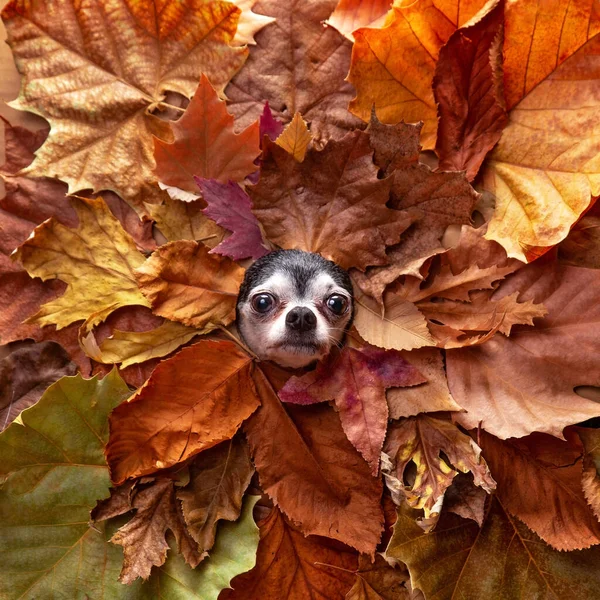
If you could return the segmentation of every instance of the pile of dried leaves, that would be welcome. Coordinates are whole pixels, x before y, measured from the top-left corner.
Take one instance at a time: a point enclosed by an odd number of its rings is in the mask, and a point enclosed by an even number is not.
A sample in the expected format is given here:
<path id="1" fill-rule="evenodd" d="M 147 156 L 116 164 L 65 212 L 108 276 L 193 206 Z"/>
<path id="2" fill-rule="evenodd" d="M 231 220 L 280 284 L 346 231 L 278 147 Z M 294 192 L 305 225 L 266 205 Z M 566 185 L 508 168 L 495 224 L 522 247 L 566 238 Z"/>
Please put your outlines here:
<path id="1" fill-rule="evenodd" d="M 592 203 L 600 193 L 600 8 L 596 0 L 419 0 L 408 2 L 336 0 L 11 0 L 1 13 L 23 85 L 14 107 L 44 116 L 50 128 L 36 133 L 5 123 L 6 161 L 1 171 L 6 193 L 0 203 L 0 462 L 0 598 L 303 600 L 598 598 L 600 580 L 600 430 L 593 427 L 600 408 L 587 387 L 600 385 L 600 212 Z M 235 337 L 235 300 L 246 265 L 277 246 L 318 252 L 351 270 L 358 308 L 346 347 L 313 369 L 293 373 L 253 359 Z"/>

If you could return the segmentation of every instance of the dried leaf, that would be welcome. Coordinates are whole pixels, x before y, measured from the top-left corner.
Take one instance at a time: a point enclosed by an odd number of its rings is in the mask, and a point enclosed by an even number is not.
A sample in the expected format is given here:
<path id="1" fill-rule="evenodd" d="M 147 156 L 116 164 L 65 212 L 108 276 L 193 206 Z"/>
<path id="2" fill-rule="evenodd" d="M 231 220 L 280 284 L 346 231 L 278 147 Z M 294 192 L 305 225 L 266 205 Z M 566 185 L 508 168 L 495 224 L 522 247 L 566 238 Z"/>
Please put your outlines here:
<path id="1" fill-rule="evenodd" d="M 218 521 L 234 521 L 238 519 L 242 508 L 242 499 L 254 472 L 246 442 L 239 435 L 200 454 L 190 466 L 190 483 L 184 488 L 177 491 L 177 498 L 181 500 L 183 513 L 189 533 L 198 544 L 201 551 L 206 552 L 214 546 Z"/>
<path id="2" fill-rule="evenodd" d="M 561 262 L 571 265 L 589 268 L 600 268 L 600 205 L 596 202 L 588 212 L 574 225 L 566 239 L 558 245 L 558 255 Z"/>
<path id="3" fill-rule="evenodd" d="M 244 62 L 248 50 L 227 45 L 234 35 L 240 10 L 230 3 L 187 0 L 183 3 L 170 0 L 159 5 L 153 0 L 116 0 L 109 5 L 81 6 L 72 0 L 59 3 L 30 3 L 23 0 L 12 0 L 2 13 L 17 66 L 24 76 L 20 96 L 13 106 L 41 114 L 51 122 L 51 134 L 26 172 L 35 176 L 56 176 L 69 184 L 69 191 L 113 189 L 139 210 L 143 212 L 143 202 L 155 201 L 161 196 L 152 174 L 154 163 L 152 156 L 153 135 L 169 139 L 169 125 L 150 114 L 150 110 L 164 105 L 165 92 L 176 92 L 189 98 L 194 94 L 200 74 L 205 73 L 220 91 Z M 108 154 L 114 167 L 105 169 Z"/>
<path id="4" fill-rule="evenodd" d="M 352 41 L 354 41 L 353 32 L 360 27 L 380 27 L 384 24 L 385 17 L 392 4 L 392 0 L 339 0 L 338 4 L 328 20 L 327 24 L 332 26 Z"/>
<path id="5" fill-rule="evenodd" d="M 260 153 L 258 122 L 254 122 L 238 135 L 233 131 L 234 118 L 227 112 L 225 104 L 218 96 L 207 77 L 203 74 L 197 89 L 183 116 L 172 125 L 174 139 L 171 144 L 155 138 L 154 143 L 154 154 L 156 161 L 155 174 L 161 182 L 192 192 L 197 192 L 194 176 L 217 180 L 225 184 L 230 180 L 238 182 L 243 180 L 257 169 L 254 162 Z"/>
<path id="6" fill-rule="evenodd" d="M 391 459 L 390 468 L 385 470 L 385 476 L 392 486 L 391 491 L 400 486 L 410 506 L 424 510 L 425 517 L 429 518 L 432 512 L 439 512 L 439 502 L 459 471 L 463 473 L 472 472 L 475 484 L 490 493 L 495 489 L 496 485 L 485 462 L 481 456 L 481 450 L 471 439 L 448 420 L 422 415 L 393 422 L 389 429 L 383 450 Z M 411 486 L 404 485 L 404 472 L 411 461 L 416 466 L 416 478 Z"/>
<path id="7" fill-rule="evenodd" d="M 53 218 L 38 226 L 31 237 L 14 253 L 14 257 L 21 262 L 30 274 L 43 280 L 59 278 L 67 284 L 67 289 L 61 297 L 46 303 L 29 321 L 42 325 L 56 324 L 59 329 L 79 320 L 87 319 L 90 326 L 102 321 L 113 311 L 121 306 L 134 305 L 147 305 L 147 301 L 137 287 L 133 271 L 143 263 L 144 257 L 136 248 L 133 241 L 109 210 L 102 199 L 90 200 L 72 197 L 71 201 L 79 220 L 77 228 L 67 228 Z"/>
<path id="8" fill-rule="evenodd" d="M 316 369 L 301 377 L 292 377 L 278 394 L 284 402 L 304 405 L 333 400 L 339 413 L 342 426 L 349 440 L 370 465 L 372 474 L 376 476 L 379 470 L 380 455 L 387 428 L 388 410 L 385 393 L 386 389 L 393 386 L 410 386 L 424 383 L 424 377 L 396 351 L 388 351 L 366 346 L 359 350 L 347 347 L 333 360 L 320 363 Z"/>
<path id="9" fill-rule="evenodd" d="M 363 555 L 359 557 L 359 567 L 356 573 L 356 580 L 353 586 L 346 596 L 344 600 L 411 600 L 411 594 L 406 585 L 408 581 L 408 573 L 405 566 L 395 568 L 389 565 L 381 555 L 377 554 L 373 563 Z"/>
<path id="10" fill-rule="evenodd" d="M 600 543 L 600 525 L 589 507 L 582 490 L 581 481 L 582 477 L 581 448 L 544 434 L 535 433 L 522 439 L 501 441 L 483 431 L 480 440 L 485 458 L 498 485 L 497 495 L 506 510 L 519 519 L 551 546 L 561 551 L 580 550 Z"/>
<path id="11" fill-rule="evenodd" d="M 358 563 L 356 553 L 328 539 L 311 535 L 306 538 L 302 531 L 285 518 L 277 508 L 273 508 L 267 518 L 260 523 L 260 538 L 255 569 L 236 578 L 232 583 L 233 590 L 227 590 L 220 596 L 221 600 L 302 600 L 312 597 L 327 600 L 343 600 L 345 594 L 352 584 L 352 572 Z"/>
<path id="12" fill-rule="evenodd" d="M 493 300 L 520 290 L 519 301 L 543 302 L 548 312 L 548 316 L 538 320 L 534 328 L 514 328 L 510 338 L 497 335 L 483 345 L 448 351 L 446 359 L 449 387 L 454 398 L 468 412 L 455 415 L 456 420 L 468 429 L 480 427 L 502 439 L 524 436 L 536 431 L 561 437 L 564 427 L 600 415 L 600 405 L 577 395 L 573 389 L 580 385 L 600 385 L 597 347 L 599 338 L 595 331 L 595 323 L 599 320 L 597 298 L 600 291 L 599 271 L 559 265 L 541 259 L 517 272 L 500 287 Z"/>
<path id="13" fill-rule="evenodd" d="M 298 111 L 291 121 L 275 141 L 275 143 L 289 153 L 299 162 L 303 162 L 310 142 L 312 138 L 306 123 Z"/>
<path id="14" fill-rule="evenodd" d="M 263 405 L 244 427 L 262 488 L 288 517 L 300 525 L 304 534 L 324 535 L 336 539 L 365 553 L 373 554 L 381 535 L 383 520 L 380 504 L 381 483 L 370 474 L 368 465 L 347 440 L 336 413 L 328 406 L 293 407 L 284 408 L 262 371 L 257 370 L 255 382 Z"/>
<path id="15" fill-rule="evenodd" d="M 218 255 L 210 254 L 208 249 L 203 244 L 187 240 L 181 240 L 161 246 L 135 273 L 140 289 L 149 301 L 155 313 L 164 317 L 207 332 L 221 325 L 227 325 L 235 319 L 235 306 L 239 287 L 243 278 L 244 270 L 229 259 Z"/>
<path id="16" fill-rule="evenodd" d="M 584 447 L 585 452 L 583 462 L 583 473 L 582 482 L 583 492 L 597 519 L 600 521 L 600 430 L 578 427 L 576 431 Z"/>
<path id="17" fill-rule="evenodd" d="M 264 27 L 275 21 L 274 18 L 253 12 L 252 8 L 257 4 L 257 0 L 234 0 L 234 4 L 242 10 L 237 26 L 236 32 L 232 42 L 233 45 L 242 45 L 246 44 L 255 45 L 254 35 Z"/>
<path id="18" fill-rule="evenodd" d="M 466 519 L 472 520 L 482 527 L 484 519 L 485 503 L 488 496 L 486 492 L 480 487 L 475 486 L 472 475 L 460 473 L 454 478 L 452 483 L 445 493 L 444 498 L 443 509 L 448 512 L 451 512 Z"/>
<path id="19" fill-rule="evenodd" d="M 261 143 L 266 134 L 272 141 L 275 141 L 283 131 L 284 125 L 279 120 L 275 119 L 270 108 L 268 100 L 264 103 L 264 108 L 259 118 L 260 137 Z"/>
<path id="20" fill-rule="evenodd" d="M 339 137 L 362 124 L 346 110 L 353 93 L 352 86 L 344 81 L 350 62 L 352 43 L 332 27 L 325 27 L 321 24 L 329 17 L 336 4 L 336 0 L 294 0 L 283 3 L 277 0 L 263 0 L 256 6 L 261 13 L 276 19 L 276 23 L 267 27 L 257 35 L 257 47 L 253 49 L 245 66 L 225 90 L 230 109 L 236 118 L 238 127 L 245 127 L 257 119 L 263 110 L 264 102 L 268 102 L 277 119 L 285 123 L 290 122 L 297 111 L 311 124 L 311 130 L 316 139 L 323 142 L 332 137 Z"/>
<path id="21" fill-rule="evenodd" d="M 249 257 L 255 260 L 265 255 L 268 251 L 263 241 L 261 232 L 256 218 L 251 211 L 252 205 L 249 197 L 240 186 L 231 181 L 225 184 L 212 180 L 196 178 L 196 182 L 202 192 L 203 198 L 207 206 L 202 212 L 224 228 L 232 232 L 232 235 L 213 248 L 213 252 L 238 260 Z"/>
<path id="22" fill-rule="evenodd" d="M 253 413 L 260 403 L 250 376 L 253 368 L 251 358 L 241 351 L 231 342 L 206 341 L 198 342 L 159 364 L 150 378 L 137 393 L 114 410 L 111 416 L 111 435 L 106 452 L 113 482 L 119 484 L 128 478 L 147 474 L 178 463 L 233 436 L 243 421 Z"/>

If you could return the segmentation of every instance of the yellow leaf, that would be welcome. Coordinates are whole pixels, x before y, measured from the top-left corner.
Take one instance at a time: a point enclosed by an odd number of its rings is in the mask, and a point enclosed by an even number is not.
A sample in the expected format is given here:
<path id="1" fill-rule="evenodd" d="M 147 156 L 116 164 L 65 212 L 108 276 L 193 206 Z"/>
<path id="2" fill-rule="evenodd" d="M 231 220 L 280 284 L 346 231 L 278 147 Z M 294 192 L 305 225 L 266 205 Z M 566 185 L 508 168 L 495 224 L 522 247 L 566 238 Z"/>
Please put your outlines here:
<path id="1" fill-rule="evenodd" d="M 90 326 L 101 322 L 113 311 L 122 306 L 135 305 L 149 306 L 138 288 L 133 271 L 144 263 L 144 256 L 138 251 L 132 238 L 125 232 L 120 223 L 112 214 L 102 198 L 94 199 L 72 198 L 71 201 L 79 220 L 78 227 L 72 229 L 64 226 L 52 218 L 38 226 L 28 240 L 12 255 L 21 262 L 30 275 L 45 280 L 57 278 L 67 283 L 67 289 L 62 296 L 45 304 L 29 321 L 41 325 L 56 324 L 58 330 L 76 321 L 87 319 Z"/>
<path id="2" fill-rule="evenodd" d="M 292 155 L 296 161 L 303 162 L 307 149 L 312 137 L 306 123 L 298 111 L 291 122 L 287 125 L 283 131 L 275 141 L 275 143 Z"/>
<path id="3" fill-rule="evenodd" d="M 51 122 L 51 133 L 27 171 L 30 175 L 57 177 L 68 183 L 70 192 L 86 189 L 115 191 L 141 212 L 143 201 L 149 202 L 161 196 L 153 175 L 153 135 L 168 140 L 170 136 L 169 124 L 150 114 L 151 110 L 164 108 L 165 92 L 175 92 L 190 98 L 194 93 L 201 73 L 205 73 L 220 92 L 246 59 L 248 49 L 228 46 L 235 33 L 240 10 L 229 2 L 193 0 L 114 0 L 89 4 L 73 0 L 26 1 L 12 0 L 2 13 L 17 66 L 23 77 L 21 92 L 13 107 L 39 113 Z"/>

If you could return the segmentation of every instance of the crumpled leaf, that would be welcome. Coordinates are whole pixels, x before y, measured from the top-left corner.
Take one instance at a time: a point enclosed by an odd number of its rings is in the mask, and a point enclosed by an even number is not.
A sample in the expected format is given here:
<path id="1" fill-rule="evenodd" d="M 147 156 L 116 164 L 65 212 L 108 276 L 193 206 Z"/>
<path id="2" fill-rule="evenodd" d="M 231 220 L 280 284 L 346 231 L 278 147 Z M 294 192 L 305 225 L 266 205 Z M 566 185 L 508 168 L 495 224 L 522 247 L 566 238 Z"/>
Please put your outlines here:
<path id="1" fill-rule="evenodd" d="M 254 468 L 251 462 L 248 447 L 244 439 L 238 435 L 227 441 L 198 455 L 190 466 L 190 483 L 184 488 L 177 491 L 177 498 L 181 501 L 183 514 L 189 533 L 198 544 L 201 551 L 207 552 L 214 546 L 217 529 L 217 525 L 224 521 L 234 521 L 238 519 L 242 508 L 242 499 L 254 472 Z"/>
<path id="2" fill-rule="evenodd" d="M 409 577 L 406 568 L 402 565 L 395 568 L 389 565 L 380 554 L 376 554 L 374 564 L 363 555 L 359 557 L 359 566 L 356 572 L 356 579 L 354 585 L 345 596 L 345 600 L 411 600 L 412 595 L 406 585 Z"/>
<path id="3" fill-rule="evenodd" d="M 497 241 L 505 247 L 509 256 L 525 261 L 531 261 L 567 236 L 571 227 L 590 204 L 591 198 L 600 194 L 600 155 L 596 131 L 589 126 L 595 119 L 598 102 L 598 79 L 600 40 L 600 34 L 591 39 L 534 88 L 509 112 L 509 121 L 498 144 L 487 160 L 482 175 L 483 188 L 495 196 L 495 211 L 489 223 L 486 237 Z M 527 27 L 529 23 L 521 23 L 518 27 Z"/>
<path id="4" fill-rule="evenodd" d="M 247 189 L 253 202 L 253 211 L 263 227 L 267 238 L 282 248 L 296 248 L 321 254 L 344 268 L 355 267 L 363 270 L 369 265 L 386 263 L 385 247 L 397 242 L 402 234 L 412 221 L 410 217 L 386 207 L 391 180 L 378 180 L 367 135 L 359 130 L 348 134 L 340 141 L 330 140 L 322 151 L 309 150 L 304 161 L 300 164 L 288 153 L 268 140 L 264 150 L 260 181 Z"/>
<path id="5" fill-rule="evenodd" d="M 205 333 L 221 325 L 227 325 L 235 319 L 235 308 L 238 291 L 244 275 L 244 270 L 226 257 L 210 254 L 208 249 L 203 244 L 188 240 L 181 240 L 161 246 L 135 273 L 140 289 L 151 305 L 155 314 L 200 329 Z"/>
<path id="6" fill-rule="evenodd" d="M 593 207 L 574 225 L 566 239 L 562 241 L 558 247 L 558 255 L 561 262 L 571 265 L 589 268 L 600 268 L 600 204 L 596 201 Z"/>
<path id="7" fill-rule="evenodd" d="M 307 537 L 275 507 L 264 521 L 260 522 L 260 539 L 255 568 L 248 573 L 242 574 L 232 581 L 233 590 L 227 590 L 220 596 L 221 600 L 303 600 L 313 597 L 325 600 L 343 599 L 346 592 L 352 585 L 352 572 L 357 566 L 357 557 L 355 552 L 326 538 L 311 535 Z"/>
<path id="8" fill-rule="evenodd" d="M 254 35 L 264 27 L 275 21 L 275 19 L 262 14 L 256 13 L 252 10 L 258 0 L 234 0 L 234 4 L 242 10 L 234 37 L 232 41 L 232 45 L 242 45 L 246 44 L 255 45 Z"/>
<path id="9" fill-rule="evenodd" d="M 354 32 L 355 41 L 348 80 L 356 87 L 357 95 L 350 104 L 349 110 L 367 122 L 374 105 L 380 119 L 385 123 L 397 123 L 402 120 L 410 122 L 424 121 L 421 141 L 425 149 L 435 148 L 437 124 L 437 111 L 432 89 L 432 81 L 440 50 L 455 30 L 467 21 L 485 4 L 487 0 L 449 0 L 422 0 L 401 6 L 394 6 L 386 19 L 383 27 L 374 29 L 364 28 Z"/>
<path id="10" fill-rule="evenodd" d="M 197 192 L 194 176 L 217 180 L 226 184 L 229 180 L 240 182 L 257 169 L 254 162 L 260 153 L 259 142 L 259 122 L 254 122 L 238 135 L 233 131 L 234 118 L 227 112 L 225 104 L 218 96 L 205 74 L 203 74 L 197 89 L 183 116 L 172 125 L 173 139 L 171 143 L 154 138 L 154 154 L 156 161 L 155 174 L 162 183 L 191 192 Z"/>
<path id="11" fill-rule="evenodd" d="M 90 326 L 96 324 L 117 308 L 129 305 L 148 305 L 138 288 L 132 271 L 144 262 L 144 257 L 137 249 L 131 237 L 127 234 L 101 198 L 97 199 L 72 198 L 71 201 L 79 220 L 77 228 L 65 227 L 53 218 L 38 226 L 31 237 L 12 255 L 23 264 L 29 274 L 44 280 L 58 278 L 68 284 L 63 296 L 44 304 L 30 320 L 41 325 L 56 324 L 59 329 L 79 320 L 87 319 Z"/>
<path id="12" fill-rule="evenodd" d="M 485 461 L 481 456 L 481 450 L 470 437 L 463 433 L 449 421 L 423 414 L 394 422 L 390 426 L 383 450 L 391 458 L 391 464 L 384 471 L 386 481 L 394 499 L 394 492 L 401 492 L 411 507 L 425 510 L 425 518 L 429 518 L 432 512 L 439 513 L 439 504 L 445 492 L 458 472 L 473 474 L 475 484 L 490 494 L 496 486 Z M 404 472 L 411 461 L 416 466 L 416 478 L 411 486 L 404 485 Z"/>
<path id="13" fill-rule="evenodd" d="M 260 403 L 251 376 L 253 366 L 252 359 L 231 342 L 203 340 L 187 348 L 158 365 L 147 382 L 125 403 L 116 408 L 111 415 L 111 436 L 105 451 L 113 482 L 119 484 L 129 478 L 147 474 L 178 463 L 233 436 L 243 421 L 253 413 Z"/>
<path id="14" fill-rule="evenodd" d="M 264 102 L 268 102 L 276 118 L 287 124 L 298 111 L 311 125 L 311 131 L 317 140 L 324 142 L 331 137 L 340 137 L 348 131 L 361 126 L 361 122 L 347 111 L 347 106 L 353 94 L 352 86 L 344 80 L 349 68 L 352 43 L 332 27 L 322 25 L 334 9 L 337 0 L 293 0 L 286 2 L 275 0 L 262 0 L 256 7 L 262 14 L 276 18 L 276 22 L 257 34 L 257 46 L 253 49 L 245 66 L 226 88 L 225 93 L 238 127 L 245 127 L 257 119 L 263 110 Z"/>
<path id="15" fill-rule="evenodd" d="M 69 184 L 69 191 L 112 189 L 143 213 L 143 202 L 157 201 L 161 194 L 151 173 L 155 163 L 152 156 L 153 135 L 169 140 L 170 126 L 149 112 L 163 106 L 166 92 L 176 92 L 189 98 L 194 94 L 200 74 L 205 73 L 220 92 L 243 63 L 248 53 L 246 48 L 233 48 L 228 45 L 235 33 L 240 10 L 229 2 L 188 0 L 183 3 L 170 0 L 159 5 L 153 0 L 116 0 L 110 4 L 82 6 L 74 2 L 48 3 L 12 0 L 2 13 L 18 69 L 24 75 L 20 97 L 12 106 L 41 114 L 51 122 L 51 134 L 27 172 L 35 176 L 56 176 Z M 105 169 L 108 154 L 113 168 Z"/>
<path id="16" fill-rule="evenodd" d="M 271 385 L 261 370 L 257 370 L 255 380 L 262 404 L 260 408 L 244 427 L 262 489 L 287 516 L 300 526 L 304 535 L 325 535 L 372 555 L 381 536 L 383 520 L 380 504 L 381 482 L 371 475 L 367 464 L 346 438 L 336 413 L 328 406 L 299 407 L 282 405 Z"/>
<path id="17" fill-rule="evenodd" d="M 327 24 L 332 26 L 352 41 L 355 41 L 352 32 L 361 27 L 381 27 L 385 21 L 385 17 L 392 4 L 392 0 L 339 0 L 335 9 L 327 21 Z"/>
<path id="18" fill-rule="evenodd" d="M 466 170 L 469 182 L 474 179 L 486 155 L 498 141 L 507 119 L 504 103 L 502 83 L 502 36 L 503 4 L 492 0 L 496 6 L 490 11 L 488 5 L 482 8 L 483 17 L 478 21 L 478 14 L 466 26 L 454 32 L 446 44 L 441 48 L 433 82 L 433 92 L 438 108 L 439 122 L 436 147 L 440 170 Z"/>
<path id="19" fill-rule="evenodd" d="M 485 490 L 480 487 L 475 486 L 472 475 L 460 473 L 454 478 L 452 483 L 445 493 L 444 498 L 443 509 L 447 512 L 451 512 L 465 519 L 471 519 L 481 527 L 483 526 L 485 505 L 488 495 Z"/>
<path id="20" fill-rule="evenodd" d="M 492 496 L 482 529 L 471 520 L 464 520 L 454 515 L 443 515 L 434 532 L 426 533 L 415 523 L 413 515 L 399 511 L 393 537 L 386 551 L 387 556 L 406 563 L 410 572 L 412 586 L 423 590 L 425 596 L 445 600 L 459 597 L 468 598 L 501 598 L 507 600 L 561 598 L 595 599 L 600 581 L 600 549 L 565 553 L 557 551 L 548 546 L 524 525 L 511 517 L 497 498 Z"/>
<path id="21" fill-rule="evenodd" d="M 585 427 L 578 427 L 576 431 L 584 447 L 583 469 L 582 484 L 584 494 L 597 519 L 600 520 L 600 432 L 596 429 L 592 429 Z"/>
<path id="22" fill-rule="evenodd" d="M 238 260 L 249 257 L 255 260 L 265 255 L 268 251 L 263 240 L 257 219 L 252 212 L 252 204 L 249 197 L 239 185 L 231 181 L 226 184 L 213 180 L 196 178 L 196 182 L 202 193 L 203 198 L 207 205 L 203 212 L 208 217 L 224 228 L 232 232 L 232 235 L 213 248 L 213 252 Z"/>
<path id="23" fill-rule="evenodd" d="M 514 328 L 510 338 L 497 335 L 483 345 L 447 351 L 446 356 L 449 387 L 454 398 L 467 412 L 454 415 L 456 420 L 468 429 L 480 427 L 500 438 L 522 437 L 536 431 L 561 437 L 564 427 L 600 415 L 600 405 L 576 394 L 573 389 L 580 385 L 600 385 L 597 347 L 599 338 L 595 330 L 599 309 L 597 298 L 600 291 L 600 273 L 596 270 L 559 265 L 553 261 L 540 259 L 511 276 L 491 298 L 495 300 L 519 291 L 519 301 L 543 302 L 549 315 L 538 320 L 533 328 Z"/>
<path id="24" fill-rule="evenodd" d="M 324 401 L 333 400 L 339 413 L 342 426 L 347 437 L 370 465 L 372 474 L 376 476 L 379 471 L 380 455 L 386 433 L 388 422 L 388 407 L 386 399 L 386 389 L 393 386 L 402 387 L 417 385 L 425 382 L 424 378 L 415 368 L 411 366 L 399 352 L 382 350 L 372 347 L 366 346 L 360 349 L 346 347 L 333 359 L 319 363 L 316 369 L 300 377 L 293 376 L 279 392 L 281 400 L 288 403 L 306 405 Z"/>
<path id="25" fill-rule="evenodd" d="M 308 146 L 311 141 L 312 137 L 304 120 L 298 111 L 294 116 L 292 120 L 274 142 L 289 153 L 299 162 L 303 162 Z"/>
<path id="26" fill-rule="evenodd" d="M 483 431 L 480 440 L 484 455 L 492 473 L 498 484 L 497 494 L 505 509 L 523 522 L 547 543 L 558 550 L 567 551 L 584 549 L 600 543 L 600 525 L 587 503 L 581 484 L 582 476 L 581 447 L 571 443 L 558 440 L 545 434 L 536 433 L 521 439 L 501 441 Z"/>
<path id="27" fill-rule="evenodd" d="M 106 543 L 103 531 L 88 527 L 89 513 L 99 499 L 108 495 L 109 480 L 103 454 L 103 446 L 108 436 L 107 416 L 110 410 L 131 393 L 115 370 L 103 379 L 86 380 L 80 377 L 65 377 L 49 387 L 38 403 L 27 410 L 0 435 L 0 479 L 4 480 L 0 492 L 0 548 L 3 556 L 0 566 L 0 596 L 8 599 L 25 598 L 29 600 L 55 595 L 57 588 L 66 597 L 72 598 L 88 596 L 102 600 L 125 598 L 116 579 L 121 561 L 120 552 Z"/>
<path id="28" fill-rule="evenodd" d="M 19 344 L 6 356 L 0 360 L 0 431 L 4 430 L 23 410 L 36 403 L 48 387 L 63 376 L 75 375 L 77 368 L 66 352 L 58 343 L 47 341 L 38 344 L 32 343 Z"/>

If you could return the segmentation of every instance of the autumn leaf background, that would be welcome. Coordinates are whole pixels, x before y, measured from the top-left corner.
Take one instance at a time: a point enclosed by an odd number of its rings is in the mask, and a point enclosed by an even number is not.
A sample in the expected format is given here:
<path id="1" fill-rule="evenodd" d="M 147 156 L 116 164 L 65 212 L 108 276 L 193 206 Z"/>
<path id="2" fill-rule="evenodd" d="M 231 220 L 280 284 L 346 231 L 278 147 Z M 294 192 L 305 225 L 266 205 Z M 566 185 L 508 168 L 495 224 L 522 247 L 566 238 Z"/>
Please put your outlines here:
<path id="1" fill-rule="evenodd" d="M 0 55 L 0 600 L 23 598 L 262 600 L 598 599 L 600 586 L 600 216 L 600 6 L 596 0 L 385 0 L 236 0 L 10 0 L 0 2 L 5 39 Z M 355 290 L 355 318 L 344 345 L 314 367 L 292 371 L 256 359 L 240 340 L 235 325 L 235 299 L 248 264 L 278 247 L 318 252 L 349 270 Z"/>

